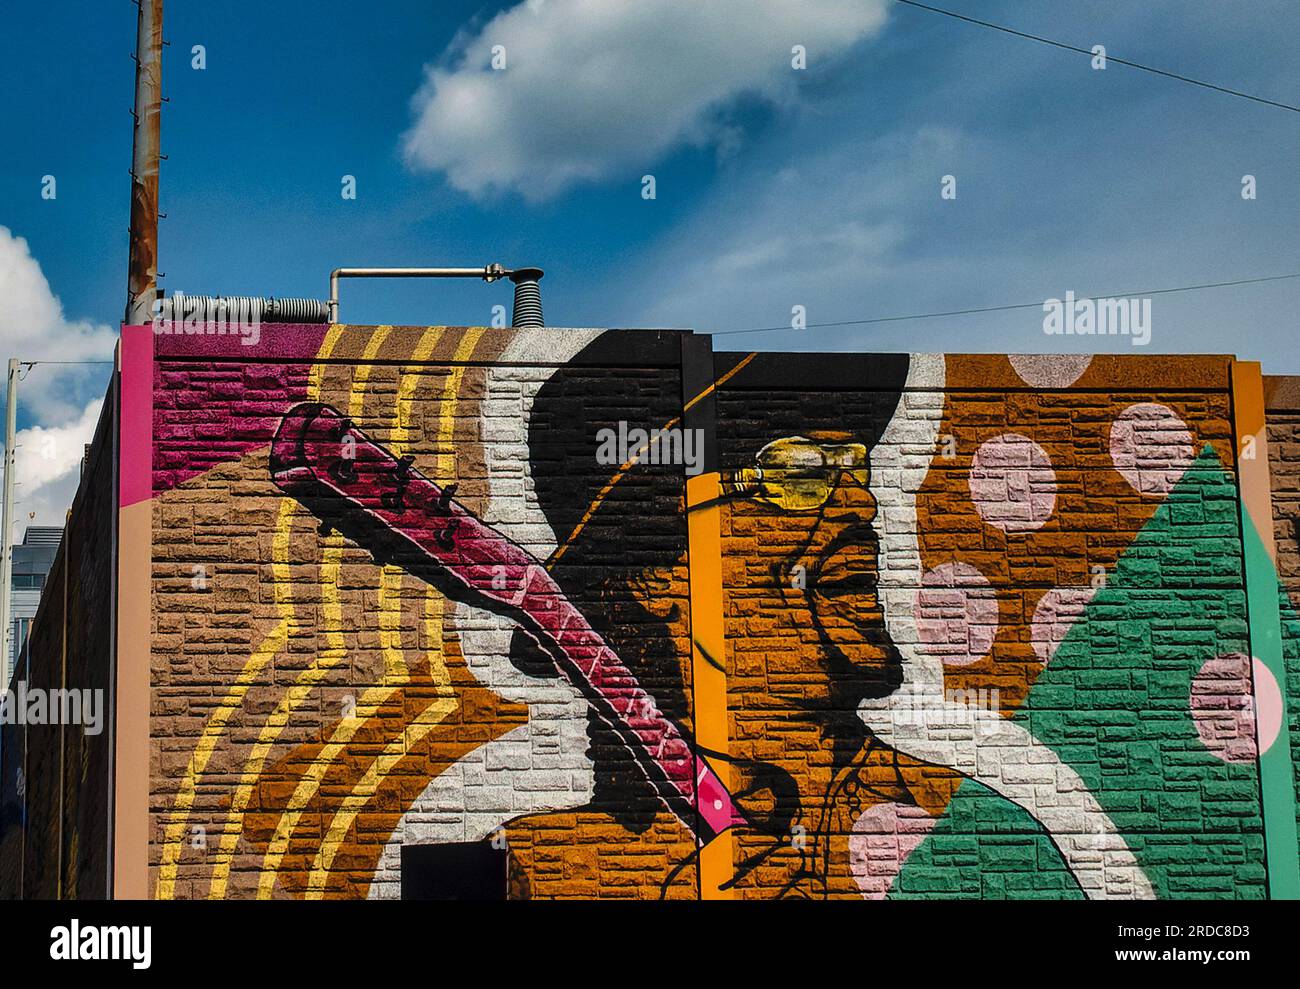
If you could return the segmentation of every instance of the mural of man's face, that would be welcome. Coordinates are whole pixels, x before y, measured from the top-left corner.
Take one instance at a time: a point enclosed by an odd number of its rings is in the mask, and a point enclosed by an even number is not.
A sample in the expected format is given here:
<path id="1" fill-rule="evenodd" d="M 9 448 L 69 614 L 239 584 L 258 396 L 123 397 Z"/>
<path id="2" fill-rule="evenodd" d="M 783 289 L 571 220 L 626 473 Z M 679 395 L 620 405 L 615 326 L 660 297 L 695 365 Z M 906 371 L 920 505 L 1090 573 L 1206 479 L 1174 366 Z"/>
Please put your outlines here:
<path id="1" fill-rule="evenodd" d="M 726 608 L 731 643 L 744 644 L 710 660 L 727 664 L 731 782 L 754 828 L 740 838 L 739 857 L 756 868 L 761 861 L 766 882 L 793 887 L 804 882 L 825 893 L 831 872 L 829 843 L 812 852 L 785 842 L 796 825 L 813 834 L 846 833 L 853 820 L 838 817 L 837 773 L 863 753 L 867 735 L 856 710 L 862 698 L 888 696 L 902 681 L 902 658 L 887 630 L 880 590 L 880 545 L 873 525 L 879 509 L 871 488 L 867 446 L 848 432 L 807 431 L 801 435 L 778 437 L 760 448 L 751 466 L 722 472 L 719 522 L 724 544 Z M 667 589 L 689 580 L 686 569 L 658 571 L 632 583 L 635 597 L 672 627 L 675 641 L 690 643 L 689 615 L 666 611 Z M 869 779 L 889 794 L 901 778 L 887 759 Z M 690 683 L 689 653 L 680 653 L 684 682 Z M 846 865 L 836 873 L 856 896 Z"/>
<path id="2" fill-rule="evenodd" d="M 739 497 L 725 503 L 726 525 L 767 533 L 754 545 L 767 566 L 746 568 L 737 574 L 750 586 L 765 578 L 777 587 L 781 602 L 772 601 L 784 625 L 800 630 L 797 659 L 804 670 L 817 669 L 823 676 L 802 677 L 786 699 L 797 708 L 851 712 L 860 698 L 886 696 L 901 683 L 901 657 L 887 631 L 879 587 L 879 542 L 872 524 L 878 507 L 870 490 L 866 448 L 844 433 L 817 432 L 775 441 L 761 452 L 755 470 L 739 472 L 739 482 L 732 485 Z M 769 562 L 769 551 L 778 556 Z"/>

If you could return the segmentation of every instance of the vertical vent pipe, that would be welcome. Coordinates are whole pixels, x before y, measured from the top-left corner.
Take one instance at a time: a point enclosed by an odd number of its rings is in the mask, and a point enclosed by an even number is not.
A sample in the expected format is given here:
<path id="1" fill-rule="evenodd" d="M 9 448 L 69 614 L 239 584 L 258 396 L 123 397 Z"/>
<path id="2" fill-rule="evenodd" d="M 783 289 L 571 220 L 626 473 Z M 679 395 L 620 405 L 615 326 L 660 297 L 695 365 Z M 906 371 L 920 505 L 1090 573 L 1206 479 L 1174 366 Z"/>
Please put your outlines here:
<path id="1" fill-rule="evenodd" d="M 544 274 L 541 268 L 521 268 L 511 272 L 509 276 L 515 287 L 512 323 L 513 327 L 545 327 L 539 283 Z"/>

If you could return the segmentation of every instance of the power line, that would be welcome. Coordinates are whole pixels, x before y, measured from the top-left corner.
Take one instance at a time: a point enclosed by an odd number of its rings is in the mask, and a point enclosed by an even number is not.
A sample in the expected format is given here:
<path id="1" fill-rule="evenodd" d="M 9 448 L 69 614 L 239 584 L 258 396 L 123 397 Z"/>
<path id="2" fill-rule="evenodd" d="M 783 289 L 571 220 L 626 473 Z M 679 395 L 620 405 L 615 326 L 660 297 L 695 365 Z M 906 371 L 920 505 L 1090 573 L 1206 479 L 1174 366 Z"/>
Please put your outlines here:
<path id="1" fill-rule="evenodd" d="M 1294 112 L 1300 113 L 1300 106 L 1283 103 L 1214 84 L 1151 66 L 1120 58 L 1106 53 L 1106 62 L 1113 62 L 1213 91 Z M 942 15 L 1024 39 L 1090 56 L 1095 55 L 1092 50 L 1021 31 L 913 0 L 895 0 L 895 2 Z"/>
<path id="2" fill-rule="evenodd" d="M 806 328 L 819 328 L 862 325 L 1008 311 L 1033 308 L 1042 309 L 1044 301 L 1027 303 L 968 308 L 956 310 L 807 324 Z M 1139 291 L 1099 293 L 1087 296 L 1079 295 L 1079 299 L 1138 297 L 1160 295 L 1277 281 L 1300 278 L 1300 272 L 1289 274 Z M 712 336 L 792 330 L 791 325 L 717 331 Z"/>

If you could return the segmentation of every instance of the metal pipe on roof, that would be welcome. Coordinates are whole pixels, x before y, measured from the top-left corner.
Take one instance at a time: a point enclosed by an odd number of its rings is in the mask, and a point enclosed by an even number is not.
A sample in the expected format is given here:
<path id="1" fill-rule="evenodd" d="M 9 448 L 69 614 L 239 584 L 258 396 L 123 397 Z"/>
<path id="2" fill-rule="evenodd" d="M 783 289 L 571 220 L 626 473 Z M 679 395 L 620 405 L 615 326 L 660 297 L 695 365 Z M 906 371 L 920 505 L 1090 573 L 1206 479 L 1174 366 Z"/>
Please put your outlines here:
<path id="1" fill-rule="evenodd" d="M 518 323 L 514 325 L 541 326 L 540 291 L 537 284 L 543 273 L 540 268 L 507 269 L 497 262 L 478 268 L 452 267 L 340 267 L 331 272 L 328 308 L 328 322 L 337 324 L 339 311 L 339 279 L 344 278 L 479 278 L 489 283 L 509 277 L 516 285 L 515 317 L 534 318 L 536 322 Z M 526 285 L 524 304 L 521 312 L 520 285 Z"/>
<path id="2" fill-rule="evenodd" d="M 539 283 L 544 274 L 541 268 L 534 268 L 515 269 L 509 276 L 515 286 L 512 319 L 512 327 L 541 327 L 545 326 Z"/>
<path id="3" fill-rule="evenodd" d="M 319 324 L 328 322 L 328 305 L 318 300 L 293 298 L 283 299 L 242 296 L 189 296 L 178 292 L 158 301 L 154 317 L 164 322 L 228 323 L 233 324 L 253 322 Z"/>

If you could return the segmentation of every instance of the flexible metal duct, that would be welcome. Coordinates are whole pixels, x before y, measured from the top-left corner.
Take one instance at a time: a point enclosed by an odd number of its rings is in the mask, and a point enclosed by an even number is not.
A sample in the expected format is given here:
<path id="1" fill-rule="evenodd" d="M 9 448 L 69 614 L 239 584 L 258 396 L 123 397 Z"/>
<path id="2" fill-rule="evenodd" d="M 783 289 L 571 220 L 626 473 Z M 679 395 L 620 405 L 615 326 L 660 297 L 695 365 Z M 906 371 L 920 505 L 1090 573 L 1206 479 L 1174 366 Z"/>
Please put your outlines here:
<path id="1" fill-rule="evenodd" d="M 182 322 L 188 320 L 201 323 L 288 323 L 321 324 L 328 322 L 328 304 L 317 300 L 298 298 L 281 299 L 241 296 L 224 297 L 190 296 L 177 292 L 159 301 L 157 316 L 164 321 Z"/>

